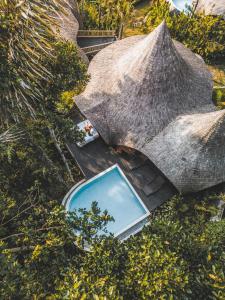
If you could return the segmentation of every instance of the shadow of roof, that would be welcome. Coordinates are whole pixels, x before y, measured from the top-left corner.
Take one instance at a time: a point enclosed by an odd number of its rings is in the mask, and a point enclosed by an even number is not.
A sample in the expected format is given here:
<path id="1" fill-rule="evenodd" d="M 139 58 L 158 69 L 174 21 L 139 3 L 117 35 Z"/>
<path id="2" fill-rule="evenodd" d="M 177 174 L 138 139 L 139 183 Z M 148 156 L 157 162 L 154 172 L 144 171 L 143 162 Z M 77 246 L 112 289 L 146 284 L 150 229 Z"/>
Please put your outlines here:
<path id="1" fill-rule="evenodd" d="M 80 148 L 74 143 L 68 145 L 70 151 L 81 170 L 85 178 L 89 179 L 112 166 L 118 164 L 125 174 L 138 194 L 141 198 L 149 210 L 151 211 L 176 194 L 176 190 L 173 186 L 155 166 L 149 159 L 142 154 L 136 151 L 132 154 L 122 153 L 118 153 L 114 148 L 107 145 L 101 137 L 94 141 L 81 148 Z M 81 120 L 79 119 L 77 123 Z"/>

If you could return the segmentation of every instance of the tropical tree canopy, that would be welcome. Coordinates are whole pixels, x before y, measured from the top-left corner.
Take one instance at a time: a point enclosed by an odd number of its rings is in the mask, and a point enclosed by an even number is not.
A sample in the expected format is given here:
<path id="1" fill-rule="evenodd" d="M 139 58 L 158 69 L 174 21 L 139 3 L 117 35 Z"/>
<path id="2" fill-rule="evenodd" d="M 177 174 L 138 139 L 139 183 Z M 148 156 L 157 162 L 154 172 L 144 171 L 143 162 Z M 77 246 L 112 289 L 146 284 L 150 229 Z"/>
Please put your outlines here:
<path id="1" fill-rule="evenodd" d="M 55 10 L 62 9 L 61 1 L 53 0 L 0 1 L 0 119 L 0 299 L 7 299 L 139 299 L 203 299 L 225 299 L 225 221 L 212 222 L 210 218 L 218 212 L 212 205 L 219 199 L 224 199 L 223 195 L 205 199 L 199 195 L 190 196 L 186 198 L 176 197 L 153 214 L 148 226 L 141 232 L 122 243 L 106 232 L 106 225 L 114 219 L 106 211 L 101 212 L 95 202 L 90 211 L 84 209 L 67 214 L 61 204 L 63 197 L 71 186 L 82 178 L 79 168 L 74 163 L 67 150 L 67 142 L 83 139 L 74 126 L 72 97 L 83 89 L 88 79 L 85 65 L 80 58 L 75 45 L 62 40 L 56 40 L 52 34 L 51 26 L 56 24 L 52 16 Z M 109 22 L 101 28 L 112 28 L 116 19 L 125 18 L 117 13 L 110 19 L 108 11 Z M 96 235 L 99 229 L 106 233 L 101 236 Z M 119 6 L 125 3 L 129 6 L 127 1 L 117 1 Z M 85 251 L 87 243 L 91 251 Z M 118 8 L 108 7 L 109 11 Z M 79 230 L 79 235 L 73 234 Z"/>
<path id="2" fill-rule="evenodd" d="M 0 8 L 0 47 L 1 51 L 0 56 L 0 63 L 1 79 L 0 88 L 1 92 L 0 101 L 0 113 L 1 119 L 7 117 L 11 119 L 11 117 L 17 118 L 14 114 L 18 110 L 26 110 L 33 114 L 39 102 L 43 98 L 41 86 L 41 81 L 50 79 L 51 75 L 48 69 L 43 64 L 43 59 L 51 57 L 52 47 L 50 42 L 53 37 L 51 32 L 50 25 L 53 21 L 50 16 L 58 7 L 59 1 L 57 2 L 51 0 L 41 1 L 21 1 L 14 0 L 10 1 L 1 1 Z"/>
<path id="3" fill-rule="evenodd" d="M 82 14 L 84 18 L 84 26 L 89 29 L 108 29 L 106 30 L 118 29 L 120 25 L 124 22 L 131 16 L 133 9 L 133 1 L 125 0 L 98 0 L 94 1 L 86 0 L 87 1 L 80 0 L 80 9 Z"/>
<path id="4" fill-rule="evenodd" d="M 74 180 L 68 163 L 64 154 L 65 142 L 67 139 L 81 138 L 78 133 L 71 119 L 60 113 L 65 113 L 72 105 L 72 96 L 80 90 L 87 80 L 86 70 L 86 66 L 79 57 L 78 52 L 75 45 L 61 40 L 56 40 L 51 29 L 58 26 L 53 16 L 57 10 L 63 11 L 63 7 L 64 1 L 45 0 L 47 1 L 5 1 L 1 2 L 0 17 L 0 70 L 2 79 L 0 85 L 0 113 L 1 125 L 0 132 L 5 136 L 5 131 L 15 123 L 24 126 L 27 130 L 27 122 L 31 117 L 38 122 L 44 122 L 50 139 L 52 140 L 63 161 L 72 181 Z M 61 103 L 64 93 L 70 93 L 70 98 L 67 102 L 66 107 Z M 60 108 L 61 112 L 57 109 Z"/>
<path id="5" fill-rule="evenodd" d="M 16 296 L 23 299 L 39 298 L 62 299 L 191 299 L 224 299 L 225 269 L 225 233 L 225 221 L 211 222 L 209 218 L 213 210 L 209 207 L 213 200 L 201 201 L 196 206 L 196 199 L 193 201 L 175 198 L 161 209 L 147 227 L 139 234 L 122 243 L 111 237 L 94 237 L 97 228 L 102 228 L 112 219 L 105 213 L 101 213 L 94 204 L 92 210 L 72 215 L 67 219 L 63 210 L 54 201 L 44 202 L 35 205 L 30 198 L 29 212 L 19 211 L 14 199 L 1 195 L 1 208 L 6 206 L 8 210 L 1 210 L 1 253 L 0 257 L 1 269 L 1 295 L 6 298 Z M 84 251 L 83 246 L 85 241 L 91 245 L 91 251 Z M 81 230 L 78 239 L 73 234 L 74 228 Z M 17 211 L 17 217 L 12 219 L 10 214 Z M 93 231 L 93 235 L 86 234 Z M 6 230 L 11 227 L 11 232 Z M 35 193 L 30 195 L 34 198 Z"/>
<path id="6" fill-rule="evenodd" d="M 196 14 L 191 10 L 187 14 L 180 12 L 179 14 L 170 12 L 170 4 L 164 0 L 160 1 L 154 0 L 145 19 L 146 19 L 146 23 L 144 26 L 144 32 L 148 32 L 153 30 L 156 27 L 165 19 L 170 31 L 171 35 L 175 40 L 179 41 L 185 45 L 193 51 L 201 56 L 208 61 L 210 60 L 221 59 L 221 60 L 225 58 L 225 20 L 220 16 L 213 16 L 201 14 Z"/>

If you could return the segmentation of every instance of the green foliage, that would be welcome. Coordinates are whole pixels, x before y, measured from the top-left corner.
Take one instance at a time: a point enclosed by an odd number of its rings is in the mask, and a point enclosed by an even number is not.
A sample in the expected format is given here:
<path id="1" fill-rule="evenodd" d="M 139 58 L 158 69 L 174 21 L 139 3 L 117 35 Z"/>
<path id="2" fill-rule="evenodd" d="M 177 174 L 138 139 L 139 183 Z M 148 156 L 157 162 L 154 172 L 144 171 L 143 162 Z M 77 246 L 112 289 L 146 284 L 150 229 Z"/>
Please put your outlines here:
<path id="1" fill-rule="evenodd" d="M 2 288 L 1 294 L 6 297 L 16 295 L 25 299 L 38 298 L 61 299 L 182 299 L 224 299 L 225 271 L 225 221 L 209 222 L 212 199 L 206 200 L 197 204 L 192 201 L 189 207 L 189 200 L 176 197 L 158 211 L 146 228 L 140 233 L 130 238 L 122 243 L 110 236 L 95 237 L 97 228 L 104 229 L 105 224 L 112 219 L 105 213 L 101 213 L 94 203 L 90 212 L 85 211 L 75 212 L 66 219 L 64 211 L 54 202 L 42 202 L 37 206 L 33 207 L 30 212 L 19 216 L 21 226 L 13 227 L 16 233 L 21 235 L 10 235 L 6 232 L 1 236 L 5 236 L 1 243 L 2 251 L 0 256 Z M 4 218 L 6 223 L 17 204 L 13 200 L 8 199 L 8 213 Z M 91 246 L 91 251 L 87 252 L 82 250 L 86 240 Z M 80 235 L 75 237 L 72 230 L 80 230 Z M 18 220 L 14 219 L 10 222 L 17 224 Z"/>
<path id="2" fill-rule="evenodd" d="M 125 0 L 108 0 L 84 1 L 80 0 L 80 9 L 84 16 L 84 24 L 85 28 L 90 29 L 107 29 L 105 30 L 119 29 L 120 24 L 124 22 L 131 16 L 133 9 L 133 1 Z"/>
<path id="3" fill-rule="evenodd" d="M 91 252 L 87 254 L 82 268 L 83 272 L 75 278 L 76 286 L 76 293 L 80 290 L 79 296 L 85 295 L 84 299 L 93 299 L 95 294 L 102 300 L 104 296 L 108 299 L 209 299 L 223 299 L 225 279 L 224 274 L 225 245 L 224 222 L 209 222 L 205 209 L 200 209 L 200 202 L 195 210 L 199 218 L 188 214 L 193 208 L 192 204 L 183 214 L 181 209 L 182 199 L 178 197 L 165 206 L 144 230 L 140 234 L 133 237 L 121 244 L 114 240 L 108 239 L 94 244 Z M 63 293 L 68 292 L 71 299 L 75 292 L 74 286 L 67 286 Z M 205 202 L 202 208 L 207 207 Z M 64 291 L 61 285 L 60 292 Z"/>
<path id="4" fill-rule="evenodd" d="M 67 169 L 70 168 L 74 180 L 79 180 L 80 172 L 70 159 L 66 150 L 66 142 L 82 138 L 70 118 L 65 113 L 60 115 L 56 108 L 62 93 L 71 90 L 75 91 L 82 88 L 87 79 L 85 66 L 79 57 L 75 46 L 61 41 L 56 41 L 52 35 L 50 27 L 55 25 L 50 15 L 59 7 L 59 1 L 1 1 L 0 6 L 0 70 L 2 79 L 0 85 L 0 121 L 1 140 L 0 149 L 0 245 L 1 249 L 0 256 L 0 298 L 11 298 L 30 299 L 50 292 L 49 287 L 54 286 L 54 276 L 42 276 L 43 268 L 51 265 L 53 273 L 60 274 L 60 269 L 68 259 L 64 252 L 64 240 L 68 241 L 68 248 L 72 245 L 74 240 L 71 228 L 67 224 L 64 210 L 58 205 L 72 183 Z M 54 256 L 56 246 L 61 250 Z M 41 263 L 37 262 L 40 256 Z M 23 285 L 22 291 L 19 284 Z M 52 261 L 47 258 L 52 257 Z"/>
<path id="5" fill-rule="evenodd" d="M 72 91 L 66 91 L 62 93 L 57 103 L 56 104 L 56 108 L 58 112 L 63 113 L 67 113 L 73 108 L 74 104 L 74 99 L 73 99 L 76 94 L 74 90 L 70 90 Z"/>
<path id="6" fill-rule="evenodd" d="M 44 299 L 52 294 L 60 281 L 63 280 L 68 270 L 73 270 L 73 272 L 79 272 L 85 253 L 81 247 L 80 237 L 76 237 L 73 233 L 74 230 L 80 229 L 80 220 L 83 219 L 81 211 L 79 217 L 72 215 L 67 216 L 64 210 L 54 201 L 44 201 L 40 198 L 27 208 L 23 207 L 23 209 L 13 200 L 7 200 L 7 204 L 13 203 L 7 206 L 7 215 L 2 212 L 6 203 L 4 195 L 0 194 L 0 209 L 1 207 L 0 219 L 1 223 L 0 230 L 2 229 L 0 236 L 0 265 L 1 269 L 0 276 L 0 291 L 2 299 L 12 298 L 23 299 L 32 299 L 36 297 L 39 299 Z M 89 213 L 88 224 L 94 229 L 96 227 L 104 229 L 106 214 L 100 215 L 93 206 L 93 211 Z M 10 227 L 10 232 L 4 232 L 4 227 Z M 82 232 L 83 243 L 87 242 Z M 17 209 L 21 209 L 19 214 Z M 83 228 L 85 231 L 85 224 Z M 78 243 L 80 247 L 76 246 Z"/>
<path id="7" fill-rule="evenodd" d="M 71 183 L 69 169 L 76 182 L 80 179 L 79 171 L 69 158 L 66 149 L 66 142 L 82 139 L 69 116 L 73 95 L 80 92 L 88 79 L 85 66 L 79 58 L 76 47 L 71 44 L 55 40 L 51 32 L 52 19 L 45 14 L 47 8 L 52 12 L 59 7 L 59 1 L 11 1 L 3 1 L 0 5 L 0 74 L 2 79 L 0 83 L 1 94 L 0 99 L 1 134 L 0 157 L 0 298 L 5 299 L 136 299 L 225 299 L 225 222 L 210 222 L 210 217 L 216 212 L 211 206 L 213 198 L 202 199 L 177 197 L 172 200 L 151 217 L 150 224 L 141 232 L 122 243 L 112 236 L 105 236 L 107 222 L 114 220 L 106 211 L 102 213 L 94 202 L 90 211 L 82 210 L 68 215 L 60 204 Z M 103 5 L 102 28 L 115 28 L 128 14 L 129 6 L 127 1 L 108 2 L 104 0 Z M 15 123 L 19 124 L 11 131 L 4 131 Z M 89 252 L 83 250 L 87 242 L 91 248 Z M 96 235 L 99 230 L 105 234 L 101 236 Z M 95 27 L 99 25 L 95 18 Z M 66 166 L 63 157 L 68 161 Z"/>
<path id="8" fill-rule="evenodd" d="M 54 54 L 52 59 L 48 58 L 45 62 L 45 65 L 48 66 L 48 70 L 51 72 L 52 76 L 51 80 L 42 83 L 45 94 L 44 96 L 47 102 L 48 106 L 52 104 L 54 109 L 60 103 L 63 107 L 63 97 L 64 93 L 73 93 L 73 96 L 80 93 L 86 85 L 88 79 L 87 72 L 87 65 L 83 62 L 79 56 L 78 51 L 74 44 L 70 42 L 56 41 L 53 45 Z M 65 111 L 66 109 L 66 103 L 65 105 Z"/>
<path id="9" fill-rule="evenodd" d="M 80 209 L 77 211 L 71 212 L 68 221 L 71 227 L 72 228 L 76 229 L 79 234 L 78 243 L 80 245 L 85 246 L 85 242 L 86 243 L 92 244 L 92 239 L 97 238 L 98 234 L 99 234 L 99 230 L 102 230 L 102 234 L 107 233 L 106 226 L 108 223 L 114 221 L 113 217 L 110 216 L 106 210 L 101 214 L 101 211 L 97 206 L 97 202 L 93 202 L 91 208 L 88 212 L 86 209 Z M 95 216 L 100 216 L 100 214 L 102 216 L 100 218 Z"/>
<path id="10" fill-rule="evenodd" d="M 49 165 L 52 165 L 51 169 L 63 168 L 61 173 L 64 174 L 64 166 L 69 174 L 70 181 L 75 181 L 66 158 L 66 141 L 76 140 L 82 139 L 83 136 L 79 134 L 71 119 L 64 113 L 68 113 L 67 106 L 63 102 L 61 96 L 64 92 L 73 91 L 74 95 L 83 88 L 88 78 L 86 74 L 86 66 L 82 61 L 74 44 L 56 40 L 51 29 L 53 26 L 57 26 L 53 17 L 55 11 L 61 8 L 62 0 L 54 1 L 50 0 L 40 1 L 23 1 L 19 3 L 16 1 L 5 1 L 1 3 L 0 18 L 4 21 L 0 24 L 1 28 L 0 40 L 1 50 L 0 70 L 3 80 L 0 84 L 0 115 L 1 121 L 0 126 L 1 137 L 5 137 L 4 131 L 5 131 L 16 123 L 25 131 L 24 138 L 24 144 L 28 144 L 29 151 L 31 140 L 33 144 L 32 149 L 34 165 L 38 168 L 38 159 L 41 152 L 42 163 L 44 156 Z M 61 111 L 57 110 L 59 101 L 61 106 Z M 42 172 L 48 173 L 46 165 Z M 55 163 L 54 158 L 61 162 Z M 9 131 L 6 138 L 9 140 Z M 53 152 L 54 159 L 50 158 Z M 25 154 L 27 149 L 23 148 Z M 10 137 L 12 141 L 12 133 Z M 58 154 L 55 153 L 57 149 Z M 42 140 L 43 144 L 39 141 Z"/>
<path id="11" fill-rule="evenodd" d="M 15 194 L 16 199 L 21 193 L 21 198 L 26 197 L 26 192 L 32 185 L 35 182 L 41 183 L 43 192 L 50 197 L 58 200 L 59 194 L 56 198 L 57 192 L 65 193 L 68 185 L 69 179 L 61 158 L 55 148 L 55 144 L 50 133 L 50 129 L 53 129 L 58 143 L 68 159 L 66 147 L 66 142 L 70 141 L 81 140 L 83 137 L 77 130 L 72 120 L 67 116 L 57 112 L 56 108 L 62 94 L 68 89 L 79 89 L 83 85 L 87 78 L 86 73 L 86 67 L 81 61 L 77 54 L 75 46 L 61 42 L 57 42 L 53 49 L 55 49 L 54 59 L 52 58 L 44 63 L 52 73 L 52 81 L 45 82 L 41 83 L 44 87 L 42 104 L 45 105 L 45 114 L 41 110 L 41 105 L 39 110 L 37 110 L 35 119 L 23 112 L 20 115 L 20 128 L 23 133 L 21 138 L 7 146 L 5 150 L 1 152 L 0 158 L 1 162 L 1 180 L 0 185 L 3 184 L 2 188 L 11 189 Z M 69 165 L 78 181 L 79 178 L 79 170 L 68 161 Z M 68 69 L 68 58 L 70 62 Z M 67 54 L 64 57 L 63 53 Z"/>
<path id="12" fill-rule="evenodd" d="M 176 14 L 171 14 L 169 10 L 169 3 L 164 0 L 162 1 L 157 1 L 155 0 L 148 13 L 147 18 L 146 25 L 144 29 L 145 33 L 151 31 L 157 26 L 165 19 L 170 30 L 171 34 L 174 39 L 179 41 L 198 54 L 208 61 L 220 58 L 222 59 L 225 58 L 225 22 L 222 17 L 208 16 L 201 14 L 197 15 L 191 11 L 187 14 L 182 13 Z"/>
<path id="13" fill-rule="evenodd" d="M 217 88 L 218 89 L 214 89 L 213 92 L 213 100 L 216 106 L 218 106 L 220 108 L 224 108 L 225 106 L 225 89 L 221 89 Z"/>
<path id="14" fill-rule="evenodd" d="M 27 1 L 6 0 L 0 2 L 0 76 L 2 79 L 0 85 L 0 120 L 2 124 L 7 120 L 17 120 L 21 112 L 27 112 L 34 114 L 38 106 L 40 101 L 43 97 L 41 85 L 42 80 L 47 81 L 51 78 L 51 74 L 43 63 L 44 59 L 48 59 L 51 55 L 53 34 L 50 27 L 54 24 L 54 19 L 51 17 L 60 6 L 61 0 Z"/>
<path id="15" fill-rule="evenodd" d="M 74 44 L 56 40 L 51 29 L 57 25 L 53 17 L 56 10 L 61 9 L 62 0 L 47 0 L 43 1 L 23 1 L 18 4 L 17 1 L 3 1 L 0 5 L 0 34 L 0 74 L 3 79 L 0 83 L 0 118 L 2 129 L 10 123 L 16 123 L 39 114 L 50 119 L 47 121 L 55 122 L 54 126 L 57 127 L 55 120 L 57 117 L 56 113 L 57 103 L 61 101 L 61 111 L 64 111 L 63 102 L 61 98 L 61 94 L 68 91 L 74 91 L 75 94 L 81 91 L 85 84 L 88 78 L 86 74 L 86 66 L 79 57 L 78 52 Z"/>

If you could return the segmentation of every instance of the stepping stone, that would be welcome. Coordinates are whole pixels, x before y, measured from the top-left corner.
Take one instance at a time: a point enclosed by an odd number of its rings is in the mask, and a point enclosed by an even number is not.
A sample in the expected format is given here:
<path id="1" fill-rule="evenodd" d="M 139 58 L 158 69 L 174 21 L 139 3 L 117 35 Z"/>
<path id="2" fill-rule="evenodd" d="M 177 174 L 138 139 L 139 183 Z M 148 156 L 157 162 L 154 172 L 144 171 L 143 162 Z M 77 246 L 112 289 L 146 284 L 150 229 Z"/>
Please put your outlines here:
<path id="1" fill-rule="evenodd" d="M 161 176 L 157 176 L 155 180 L 149 184 L 146 184 L 143 188 L 143 190 L 146 196 L 148 196 L 158 191 L 162 186 L 165 181 L 165 179 Z"/>
<path id="2" fill-rule="evenodd" d="M 176 193 L 175 189 L 170 186 L 166 182 L 158 191 L 148 197 L 148 201 L 147 206 L 150 211 L 151 211 L 158 207 L 168 200 L 173 197 Z"/>
<path id="3" fill-rule="evenodd" d="M 143 178 L 140 174 L 136 174 L 130 173 L 128 175 L 132 182 L 134 186 L 140 189 L 140 190 L 143 189 Z"/>
<path id="4" fill-rule="evenodd" d="M 144 183 L 148 184 L 152 182 L 156 177 L 157 175 L 155 171 L 149 164 L 144 164 L 146 165 L 143 165 L 139 167 L 134 170 L 133 169 L 133 173 L 136 177 L 136 174 L 141 174 L 141 175 L 143 179 Z"/>
<path id="5" fill-rule="evenodd" d="M 129 166 L 130 170 L 133 170 L 141 166 L 142 164 L 143 166 L 144 161 L 140 159 L 136 159 L 136 158 L 127 162 Z"/>

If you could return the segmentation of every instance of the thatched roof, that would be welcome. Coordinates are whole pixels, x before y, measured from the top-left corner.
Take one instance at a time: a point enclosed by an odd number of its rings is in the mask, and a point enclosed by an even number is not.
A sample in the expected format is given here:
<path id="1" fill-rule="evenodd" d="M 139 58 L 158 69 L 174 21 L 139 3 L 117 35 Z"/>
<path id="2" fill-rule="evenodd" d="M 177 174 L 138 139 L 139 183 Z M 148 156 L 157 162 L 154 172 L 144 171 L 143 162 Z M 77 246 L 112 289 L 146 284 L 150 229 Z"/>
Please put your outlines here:
<path id="1" fill-rule="evenodd" d="M 82 28 L 83 24 L 82 23 L 82 18 L 80 13 L 79 6 L 77 0 L 67 0 L 65 1 L 69 4 L 68 5 L 70 8 L 73 14 L 79 23 L 79 24 Z"/>
<path id="2" fill-rule="evenodd" d="M 225 181 L 225 110 L 208 113 L 188 115 L 179 117 L 169 125 L 142 150 L 169 179 L 177 188 L 180 192 L 195 192 L 218 184 Z"/>
<path id="3" fill-rule="evenodd" d="M 64 10 L 65 11 L 56 13 L 55 17 L 57 24 L 57 26 L 53 28 L 53 31 L 65 40 L 75 43 L 78 49 L 80 57 L 85 61 L 88 65 L 89 61 L 87 57 L 83 51 L 78 47 L 77 42 L 77 36 L 79 28 L 79 24 L 78 20 L 79 18 L 79 14 L 77 2 L 76 0 L 66 0 L 64 6 Z"/>
<path id="4" fill-rule="evenodd" d="M 225 16 L 225 0 L 198 0 L 198 3 L 196 9 L 197 12 L 203 12 L 207 15 L 221 15 Z"/>
<path id="5" fill-rule="evenodd" d="M 84 92 L 74 100 L 87 118 L 91 120 L 105 141 L 109 144 L 118 144 L 132 147 L 141 151 L 145 144 L 155 136 L 179 115 L 191 112 L 210 111 L 212 107 L 211 97 L 212 91 L 212 84 L 211 75 L 203 61 L 188 49 L 181 44 L 172 40 L 165 22 L 147 36 L 134 36 L 116 42 L 99 52 L 90 63 L 89 70 L 91 78 Z"/>
<path id="6" fill-rule="evenodd" d="M 71 1 L 67 0 L 67 6 L 65 1 L 64 12 L 60 12 L 56 13 L 55 17 L 58 24 L 58 28 L 54 28 L 54 30 L 55 32 L 60 34 L 60 36 L 67 40 L 71 41 L 76 43 L 77 39 L 77 35 L 79 28 L 79 24 L 73 12 L 74 11 L 74 7 L 72 5 Z"/>

